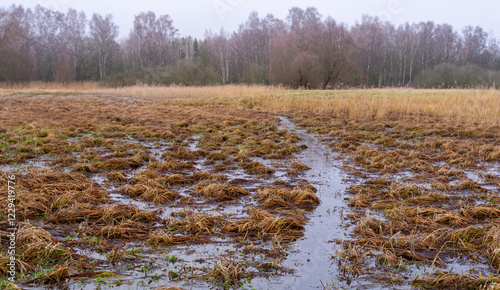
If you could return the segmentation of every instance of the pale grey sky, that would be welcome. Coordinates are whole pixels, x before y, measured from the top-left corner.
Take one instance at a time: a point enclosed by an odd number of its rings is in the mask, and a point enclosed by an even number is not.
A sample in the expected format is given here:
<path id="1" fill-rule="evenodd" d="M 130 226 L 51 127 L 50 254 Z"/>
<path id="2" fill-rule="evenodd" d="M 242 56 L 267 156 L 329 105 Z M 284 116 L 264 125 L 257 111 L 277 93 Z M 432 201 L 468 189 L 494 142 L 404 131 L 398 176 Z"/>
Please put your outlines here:
<path id="1" fill-rule="evenodd" d="M 498 15 L 500 8 L 500 0 L 478 0 L 474 1 L 462 0 L 331 0 L 324 1 L 314 0 L 158 0 L 123 0 L 119 1 L 89 0 L 0 0 L 0 7 L 4 7 L 19 3 L 25 7 L 34 7 L 39 4 L 43 6 L 65 12 L 69 7 L 85 12 L 89 19 L 92 13 L 113 14 L 115 21 L 120 28 L 121 37 L 127 35 L 132 26 L 134 15 L 141 12 L 154 11 L 157 15 L 168 14 L 172 17 L 175 27 L 179 29 L 180 35 L 202 38 L 206 30 L 219 31 L 221 27 L 229 31 L 233 31 L 248 18 L 250 12 L 257 11 L 262 18 L 269 12 L 281 19 L 285 18 L 290 8 L 296 6 L 303 8 L 312 6 L 316 7 L 324 17 L 331 16 L 336 20 L 351 25 L 360 20 L 363 14 L 377 15 L 396 24 L 407 22 L 411 23 L 431 20 L 437 23 L 448 23 L 454 26 L 459 31 L 466 25 L 481 26 L 487 33 L 493 33 L 496 37 L 500 37 L 500 19 Z"/>

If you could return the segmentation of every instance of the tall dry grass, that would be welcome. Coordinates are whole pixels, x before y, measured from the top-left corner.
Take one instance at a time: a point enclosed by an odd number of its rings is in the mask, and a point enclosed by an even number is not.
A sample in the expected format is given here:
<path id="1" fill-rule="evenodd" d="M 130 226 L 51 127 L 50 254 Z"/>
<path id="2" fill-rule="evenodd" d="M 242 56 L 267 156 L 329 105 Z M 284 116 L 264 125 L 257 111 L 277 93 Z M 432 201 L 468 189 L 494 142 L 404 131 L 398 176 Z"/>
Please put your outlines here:
<path id="1" fill-rule="evenodd" d="M 276 114 L 295 114 L 341 118 L 351 120 L 379 120 L 398 119 L 413 120 L 417 122 L 421 119 L 430 117 L 469 124 L 500 125 L 500 91 L 496 90 L 437 90 L 395 89 L 372 89 L 369 90 L 317 91 L 274 91 L 271 96 L 261 97 L 253 97 L 246 100 L 249 105 L 265 112 Z"/>
<path id="2" fill-rule="evenodd" d="M 230 85 L 202 87 L 158 86 L 137 86 L 118 88 L 102 88 L 95 82 L 86 82 L 62 84 L 56 83 L 31 82 L 22 84 L 10 84 L 0 83 L 0 96 L 5 94 L 7 90 L 16 90 L 79 91 L 127 97 L 134 97 L 150 99 L 160 101 L 167 100 L 184 101 L 200 101 L 200 106 L 213 99 L 222 104 L 251 107 L 260 111 L 275 114 L 282 114 L 315 116 L 339 118 L 349 120 L 374 120 L 403 119 L 417 122 L 422 118 L 431 117 L 473 125 L 500 125 L 500 90 L 471 90 L 460 89 L 450 90 L 388 89 L 363 89 L 322 91 L 288 90 L 281 88 L 266 86 Z"/>
<path id="3" fill-rule="evenodd" d="M 470 124 L 500 125 L 500 90 L 430 90 L 408 89 L 365 89 L 322 91 L 287 90 L 280 88 L 264 86 L 226 85 L 228 86 L 192 87 L 164 86 L 164 87 L 138 86 L 114 89 L 103 89 L 98 92 L 109 94 L 163 100 L 189 100 L 198 99 L 204 102 L 208 99 L 227 99 L 227 104 L 256 108 L 260 111 L 275 114 L 293 114 L 341 118 L 351 120 L 369 120 L 410 119 L 418 122 L 420 118 L 437 117 L 442 119 Z"/>
<path id="4" fill-rule="evenodd" d="M 97 90 L 101 88 L 98 82 L 87 81 L 85 82 L 74 82 L 64 83 L 54 82 L 50 82 L 32 81 L 34 82 L 12 83 L 8 83 L 0 82 L 0 93 L 2 89 L 3 90 L 39 91 L 82 91 Z"/>
<path id="5" fill-rule="evenodd" d="M 277 89 L 271 88 L 273 87 L 255 85 L 251 86 L 245 85 L 226 85 L 222 86 L 189 87 L 175 86 L 137 86 L 118 88 L 108 88 L 100 90 L 97 92 L 122 96 L 129 96 L 145 98 L 172 100 L 201 99 L 223 98 L 244 97 L 269 96 Z"/>

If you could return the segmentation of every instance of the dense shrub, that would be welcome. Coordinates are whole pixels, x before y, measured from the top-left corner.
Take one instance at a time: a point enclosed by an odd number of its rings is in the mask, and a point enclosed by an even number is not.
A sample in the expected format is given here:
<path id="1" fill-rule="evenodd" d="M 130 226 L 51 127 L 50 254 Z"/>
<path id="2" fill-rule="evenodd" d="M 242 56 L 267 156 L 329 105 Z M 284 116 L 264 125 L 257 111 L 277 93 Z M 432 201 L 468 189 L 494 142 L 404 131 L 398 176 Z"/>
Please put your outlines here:
<path id="1" fill-rule="evenodd" d="M 424 71 L 418 76 L 418 86 L 426 88 L 473 88 L 484 87 L 489 88 L 491 87 L 500 88 L 500 72 L 488 70 L 476 65 L 457 66 L 452 64 L 440 64 L 433 69 Z"/>
<path id="2" fill-rule="evenodd" d="M 138 83 L 162 85 L 166 85 L 175 84 L 189 86 L 215 85 L 221 83 L 219 76 L 214 70 L 209 67 L 201 65 L 194 61 L 185 61 L 176 66 L 168 66 L 163 69 L 146 69 L 137 72 L 131 71 L 113 74 L 107 77 L 104 81 L 105 86 L 116 87 L 129 86 Z"/>

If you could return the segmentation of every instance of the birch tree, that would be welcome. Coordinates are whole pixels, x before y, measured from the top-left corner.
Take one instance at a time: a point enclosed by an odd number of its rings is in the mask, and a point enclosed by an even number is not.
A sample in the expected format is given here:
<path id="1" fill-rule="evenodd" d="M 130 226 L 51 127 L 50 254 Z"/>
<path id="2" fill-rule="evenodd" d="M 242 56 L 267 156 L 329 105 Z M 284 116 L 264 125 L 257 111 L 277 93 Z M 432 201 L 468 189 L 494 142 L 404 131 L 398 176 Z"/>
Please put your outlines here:
<path id="1" fill-rule="evenodd" d="M 113 45 L 116 44 L 116 39 L 118 35 L 118 26 L 114 24 L 112 15 L 109 14 L 104 17 L 98 14 L 93 14 L 92 18 L 89 24 L 91 40 L 95 48 L 97 56 L 98 64 L 99 79 L 103 79 L 106 75 L 109 62 L 110 62 Z"/>

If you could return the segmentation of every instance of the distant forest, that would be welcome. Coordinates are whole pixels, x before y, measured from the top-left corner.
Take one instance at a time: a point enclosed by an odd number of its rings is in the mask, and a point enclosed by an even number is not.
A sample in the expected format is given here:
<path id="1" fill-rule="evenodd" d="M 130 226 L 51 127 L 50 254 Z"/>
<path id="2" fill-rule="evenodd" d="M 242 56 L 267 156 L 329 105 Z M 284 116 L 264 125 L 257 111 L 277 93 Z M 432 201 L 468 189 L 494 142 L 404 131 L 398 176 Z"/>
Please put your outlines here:
<path id="1" fill-rule="evenodd" d="M 459 31 L 447 24 L 437 24 L 432 22 L 408 23 L 397 26 L 366 15 L 357 23 L 350 27 L 329 17 L 324 18 L 316 8 L 291 8 L 286 19 L 277 19 L 272 14 L 261 18 L 254 11 L 236 32 L 221 31 L 217 33 L 207 32 L 203 40 L 180 36 L 169 15 L 157 15 L 153 12 L 141 13 L 135 16 L 133 27 L 126 38 L 118 40 L 119 30 L 111 15 L 94 14 L 90 17 L 73 9 L 63 13 L 39 6 L 30 10 L 15 5 L 0 9 L 0 82 L 44 81 L 49 82 L 98 81 L 109 86 L 124 86 L 138 83 L 168 85 L 262 84 L 279 85 L 292 88 L 327 88 L 403 86 L 444 88 L 459 87 L 500 87 L 500 42 L 488 34 L 480 27 L 468 26 Z"/>

